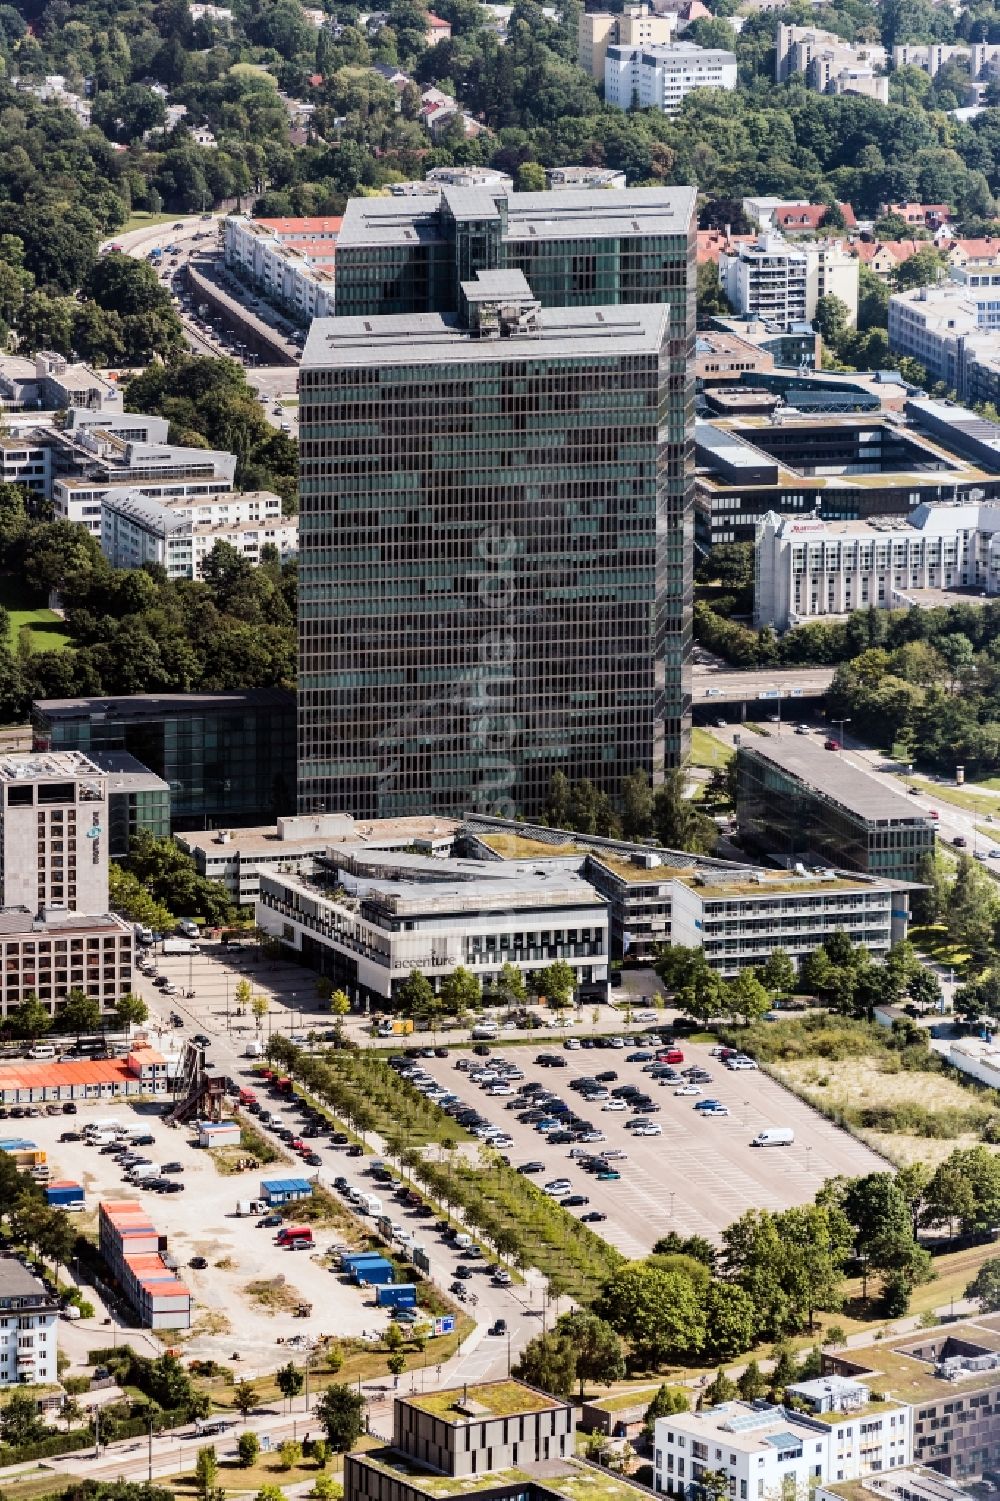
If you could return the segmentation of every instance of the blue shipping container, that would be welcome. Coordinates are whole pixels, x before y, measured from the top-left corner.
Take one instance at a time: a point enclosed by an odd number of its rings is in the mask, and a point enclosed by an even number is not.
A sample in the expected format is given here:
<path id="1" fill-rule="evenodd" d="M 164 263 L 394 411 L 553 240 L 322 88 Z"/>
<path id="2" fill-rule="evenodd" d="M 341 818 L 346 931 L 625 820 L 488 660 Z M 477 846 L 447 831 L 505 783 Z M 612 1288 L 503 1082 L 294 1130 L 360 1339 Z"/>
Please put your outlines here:
<path id="1" fill-rule="evenodd" d="M 50 1187 L 45 1189 L 46 1199 L 49 1204 L 58 1206 L 73 1203 L 83 1203 L 85 1198 L 83 1189 L 76 1186 L 66 1186 L 64 1187 Z"/>
<path id="2" fill-rule="evenodd" d="M 352 1253 L 341 1256 L 340 1261 L 341 1268 L 347 1271 L 352 1271 L 355 1267 L 374 1262 L 381 1262 L 386 1259 L 381 1252 L 373 1251 Z"/>
<path id="3" fill-rule="evenodd" d="M 387 1261 L 382 1261 L 367 1263 L 353 1268 L 352 1273 L 354 1281 L 360 1285 L 365 1284 L 380 1286 L 390 1284 L 394 1281 L 394 1267 Z"/>
<path id="4" fill-rule="evenodd" d="M 377 1305 L 381 1307 L 416 1307 L 416 1284 L 401 1284 L 381 1286 L 377 1289 L 376 1299 Z"/>

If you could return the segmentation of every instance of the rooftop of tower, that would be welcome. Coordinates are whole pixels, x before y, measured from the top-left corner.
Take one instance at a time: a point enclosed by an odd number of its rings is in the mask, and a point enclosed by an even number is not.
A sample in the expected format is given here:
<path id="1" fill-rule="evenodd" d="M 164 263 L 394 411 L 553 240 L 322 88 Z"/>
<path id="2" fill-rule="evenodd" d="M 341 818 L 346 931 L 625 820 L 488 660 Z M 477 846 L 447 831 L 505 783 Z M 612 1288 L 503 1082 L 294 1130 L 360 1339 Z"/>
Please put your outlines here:
<path id="1" fill-rule="evenodd" d="M 526 193 L 506 192 L 501 188 L 459 188 L 444 186 L 440 193 L 404 198 L 353 198 L 347 204 L 338 240 L 338 254 L 352 247 L 435 242 L 443 237 L 442 207 L 457 221 L 500 219 L 499 201 L 506 200 L 507 225 L 503 235 L 506 240 L 616 237 L 624 234 L 661 235 L 687 235 L 695 209 L 695 187 L 649 187 L 610 192 L 600 189 Z"/>

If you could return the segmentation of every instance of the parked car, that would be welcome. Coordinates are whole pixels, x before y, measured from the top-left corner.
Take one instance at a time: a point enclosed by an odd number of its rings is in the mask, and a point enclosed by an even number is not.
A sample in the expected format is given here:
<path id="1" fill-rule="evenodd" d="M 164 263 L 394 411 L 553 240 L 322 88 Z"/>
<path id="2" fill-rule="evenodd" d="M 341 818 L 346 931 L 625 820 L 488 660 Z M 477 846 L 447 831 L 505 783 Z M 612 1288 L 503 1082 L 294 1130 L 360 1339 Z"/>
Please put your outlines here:
<path id="1" fill-rule="evenodd" d="M 580 1217 L 582 1223 L 588 1223 L 592 1224 L 605 1222 L 607 1218 L 606 1214 L 597 1210 L 591 1210 Z"/>

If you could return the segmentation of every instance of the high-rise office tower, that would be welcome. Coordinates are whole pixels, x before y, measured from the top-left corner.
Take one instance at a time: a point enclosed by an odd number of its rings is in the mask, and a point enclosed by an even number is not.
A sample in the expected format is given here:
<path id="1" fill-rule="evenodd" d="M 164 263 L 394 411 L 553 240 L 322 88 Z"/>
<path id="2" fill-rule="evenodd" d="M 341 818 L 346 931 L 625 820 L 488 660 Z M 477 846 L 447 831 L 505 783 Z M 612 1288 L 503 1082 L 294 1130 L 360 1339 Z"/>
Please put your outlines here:
<path id="1" fill-rule="evenodd" d="M 615 793 L 624 775 L 641 766 L 655 779 L 681 755 L 689 702 L 687 671 L 691 599 L 691 369 L 693 306 L 687 274 L 693 193 L 676 189 L 676 245 L 664 268 L 649 251 L 648 276 L 678 279 L 673 297 L 630 302 L 610 294 L 601 306 L 543 306 L 520 269 L 462 270 L 454 311 L 347 316 L 313 322 L 300 373 L 300 583 L 299 800 L 302 811 L 347 809 L 360 818 L 464 810 L 538 814 L 556 769 Z M 577 216 L 563 256 L 568 274 L 588 276 L 593 249 Z M 555 226 L 547 222 L 546 285 L 555 277 Z M 623 195 L 595 193 L 588 196 L 596 223 L 603 202 Z"/>

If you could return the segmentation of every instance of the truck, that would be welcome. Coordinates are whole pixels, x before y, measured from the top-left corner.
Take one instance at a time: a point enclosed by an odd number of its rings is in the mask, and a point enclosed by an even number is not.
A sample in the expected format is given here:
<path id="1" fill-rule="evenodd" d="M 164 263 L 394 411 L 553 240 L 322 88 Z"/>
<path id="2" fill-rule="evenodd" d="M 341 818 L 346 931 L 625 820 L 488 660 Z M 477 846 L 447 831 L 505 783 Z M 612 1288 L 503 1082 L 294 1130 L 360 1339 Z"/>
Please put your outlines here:
<path id="1" fill-rule="evenodd" d="M 793 1144 L 795 1138 L 793 1129 L 789 1127 L 771 1127 L 760 1131 L 750 1144 L 755 1147 L 778 1146 L 789 1146 Z"/>
<path id="2" fill-rule="evenodd" d="M 188 938 L 168 938 L 163 941 L 162 949 L 163 955 L 187 955 L 199 952 L 199 945 Z"/>
<path id="3" fill-rule="evenodd" d="M 151 929 L 143 924 L 135 923 L 133 926 L 133 931 L 136 941 L 144 945 L 149 945 L 153 943 L 153 933 Z"/>
<path id="4" fill-rule="evenodd" d="M 264 1055 L 264 1044 L 258 1040 L 251 1040 L 246 1043 L 244 1050 L 244 1057 L 251 1058 L 258 1058 Z"/>
<path id="5" fill-rule="evenodd" d="M 376 1293 L 376 1306 L 380 1307 L 401 1308 L 415 1308 L 417 1300 L 416 1295 L 416 1285 L 411 1283 L 395 1283 L 377 1287 Z"/>
<path id="6" fill-rule="evenodd" d="M 239 1091 L 239 1104 L 245 1106 L 257 1103 L 257 1095 L 253 1090 L 242 1086 Z"/>
<path id="7" fill-rule="evenodd" d="M 254 1201 L 242 1199 L 236 1202 L 236 1213 L 237 1217 L 247 1217 L 254 1213 Z"/>

